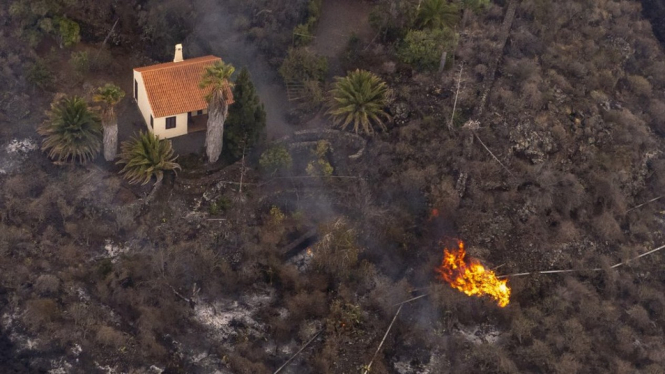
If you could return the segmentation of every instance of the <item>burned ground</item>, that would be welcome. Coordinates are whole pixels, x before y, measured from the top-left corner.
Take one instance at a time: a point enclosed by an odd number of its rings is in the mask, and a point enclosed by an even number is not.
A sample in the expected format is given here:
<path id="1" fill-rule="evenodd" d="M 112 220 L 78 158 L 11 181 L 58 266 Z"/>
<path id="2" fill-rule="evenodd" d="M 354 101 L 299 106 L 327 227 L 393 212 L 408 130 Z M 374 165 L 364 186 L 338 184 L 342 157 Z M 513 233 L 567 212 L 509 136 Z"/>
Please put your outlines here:
<path id="1" fill-rule="evenodd" d="M 49 35 L 31 48 L 23 48 L 29 27 L 4 4 L 0 6 L 1 83 L 8 89 L 0 97 L 0 368 L 8 372 L 272 373 L 316 335 L 315 340 L 282 372 L 299 373 L 359 373 L 369 363 L 401 301 L 425 294 L 429 295 L 404 306 L 372 367 L 372 373 L 662 372 L 665 313 L 663 258 L 658 252 L 615 269 L 610 267 L 663 244 L 663 199 L 632 209 L 661 195 L 665 184 L 665 164 L 663 160 L 665 55 L 637 1 L 496 1 L 483 11 L 466 15 L 457 48 L 443 73 L 420 71 L 399 61 L 396 51 L 402 36 L 385 28 L 353 39 L 332 66 L 369 69 L 381 76 L 391 88 L 388 131 L 368 138 L 331 131 L 322 110 L 308 123 L 289 122 L 288 112 L 296 103 L 265 95 L 286 95 L 276 72 L 293 41 L 293 28 L 308 18 L 308 2 L 260 1 L 179 2 L 60 1 L 63 13 L 81 24 L 82 41 L 72 49 L 61 49 Z M 56 92 L 88 96 L 94 87 L 111 80 L 129 92 L 131 67 L 167 59 L 173 43 L 182 39 L 206 53 L 228 53 L 250 46 L 235 61 L 248 64 L 267 107 L 274 142 L 261 145 L 246 157 L 246 167 L 230 158 L 210 167 L 194 154 L 180 158 L 184 171 L 168 177 L 152 201 L 146 201 L 151 188 L 130 186 L 117 175 L 118 166 L 98 160 L 88 165 L 53 165 L 37 148 L 36 128 Z M 508 278 L 513 297 L 507 308 L 454 291 L 435 277 L 445 241 L 463 238 L 470 254 L 501 274 L 552 269 L 579 269 L 578 273 Z M 291 170 L 267 173 L 259 167 L 260 152 L 277 144 L 287 148 L 293 159 Z M 132 103 L 126 99 L 119 108 L 122 129 L 141 129 Z M 229 34 L 216 41 L 203 27 L 218 19 Z M 396 10 L 407 1 L 379 0 L 361 7 Z M 96 59 L 83 71 L 71 52 L 86 52 Z M 461 65 L 462 83 L 454 116 L 452 110 Z M 104 49 L 99 47 L 117 19 L 121 20 Z M 392 12 L 389 27 L 400 24 L 400 12 Z M 192 23 L 208 11 L 212 20 Z M 315 166 L 327 164 L 333 169 L 329 175 Z M 512 3 L 516 17 L 504 21 Z"/>

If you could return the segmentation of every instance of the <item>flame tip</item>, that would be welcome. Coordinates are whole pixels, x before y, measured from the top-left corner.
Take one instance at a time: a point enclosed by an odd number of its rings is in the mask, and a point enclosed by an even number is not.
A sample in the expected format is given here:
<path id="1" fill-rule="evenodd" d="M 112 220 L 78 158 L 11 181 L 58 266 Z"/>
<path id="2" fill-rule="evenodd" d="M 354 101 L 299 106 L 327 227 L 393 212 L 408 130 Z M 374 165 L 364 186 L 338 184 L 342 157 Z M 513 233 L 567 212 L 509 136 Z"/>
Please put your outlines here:
<path id="1" fill-rule="evenodd" d="M 507 283 L 507 279 L 499 280 L 493 270 L 487 269 L 478 261 L 474 259 L 466 259 L 466 253 L 464 249 L 464 241 L 457 239 L 458 248 L 451 250 L 444 248 L 444 255 L 441 265 L 435 270 L 451 287 L 460 291 L 470 296 L 481 296 L 486 295 L 496 300 L 500 307 L 504 307 L 509 304 L 511 290 Z"/>

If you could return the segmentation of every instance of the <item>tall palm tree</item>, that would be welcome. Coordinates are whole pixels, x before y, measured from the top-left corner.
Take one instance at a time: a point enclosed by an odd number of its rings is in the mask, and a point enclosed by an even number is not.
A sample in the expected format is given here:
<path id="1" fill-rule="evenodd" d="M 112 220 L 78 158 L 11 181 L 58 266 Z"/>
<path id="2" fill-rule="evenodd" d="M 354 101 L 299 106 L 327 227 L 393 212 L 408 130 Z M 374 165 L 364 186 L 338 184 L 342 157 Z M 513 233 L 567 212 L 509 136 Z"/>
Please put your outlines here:
<path id="1" fill-rule="evenodd" d="M 173 152 L 171 141 L 167 140 L 161 140 L 151 132 L 142 132 L 129 140 L 122 143 L 121 148 L 120 160 L 116 163 L 125 165 L 120 172 L 130 184 L 136 184 L 140 182 L 143 186 L 151 180 L 153 176 L 156 177 L 156 186 L 162 183 L 164 172 L 169 171 L 175 171 L 182 168 L 176 162 L 177 156 Z"/>
<path id="2" fill-rule="evenodd" d="M 112 161 L 116 158 L 118 145 L 118 128 L 117 119 L 115 111 L 115 106 L 125 97 L 125 92 L 119 87 L 113 84 L 108 83 L 98 88 L 96 93 L 93 97 L 93 101 L 103 103 L 102 113 L 103 135 L 104 157 L 106 161 Z"/>
<path id="3" fill-rule="evenodd" d="M 208 118 L 206 136 L 206 152 L 210 163 L 216 162 L 221 154 L 223 142 L 224 123 L 228 115 L 228 106 L 233 103 L 233 96 L 231 88 L 234 84 L 229 80 L 236 69 L 230 64 L 227 64 L 221 61 L 217 61 L 214 65 L 207 67 L 199 85 L 202 88 L 210 88 L 211 92 L 206 98 L 208 102 Z"/>
<path id="4" fill-rule="evenodd" d="M 69 98 L 65 97 L 54 102 L 49 113 L 49 119 L 38 128 L 38 133 L 45 137 L 42 144 L 42 150 L 47 153 L 50 158 L 62 162 L 71 160 L 84 163 L 95 158 L 100 153 L 102 128 L 99 117 L 89 109 L 87 104 L 82 98 L 76 96 Z"/>
<path id="5" fill-rule="evenodd" d="M 374 130 L 372 125 L 379 126 L 382 130 L 386 130 L 384 120 L 389 120 L 390 116 L 385 111 L 387 86 L 379 77 L 372 73 L 364 70 L 357 70 L 344 77 L 337 77 L 331 93 L 330 108 L 327 113 L 332 116 L 334 124 L 345 130 L 351 123 L 356 134 L 360 128 L 367 134 L 372 134 Z"/>
<path id="6" fill-rule="evenodd" d="M 451 28 L 457 24 L 459 17 L 459 9 L 457 4 L 448 2 L 447 0 L 424 0 L 418 12 L 418 22 L 421 27 L 425 27 L 433 29 L 441 29 L 446 27 Z"/>

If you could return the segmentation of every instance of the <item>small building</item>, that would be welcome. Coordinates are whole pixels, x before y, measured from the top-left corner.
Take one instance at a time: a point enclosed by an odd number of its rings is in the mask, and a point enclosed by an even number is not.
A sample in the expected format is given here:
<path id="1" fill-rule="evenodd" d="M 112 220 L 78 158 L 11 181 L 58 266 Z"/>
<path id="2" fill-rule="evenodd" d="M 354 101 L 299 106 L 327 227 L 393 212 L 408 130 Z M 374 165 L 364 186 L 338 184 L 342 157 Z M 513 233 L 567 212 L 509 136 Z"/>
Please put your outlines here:
<path id="1" fill-rule="evenodd" d="M 174 61 L 160 64 L 137 68 L 133 70 L 134 79 L 133 90 L 133 96 L 145 121 L 147 128 L 162 139 L 171 138 L 206 129 L 208 104 L 205 98 L 210 92 L 211 88 L 201 89 L 199 85 L 206 68 L 222 59 L 212 55 L 184 60 L 182 52 L 182 44 L 177 44 Z"/>

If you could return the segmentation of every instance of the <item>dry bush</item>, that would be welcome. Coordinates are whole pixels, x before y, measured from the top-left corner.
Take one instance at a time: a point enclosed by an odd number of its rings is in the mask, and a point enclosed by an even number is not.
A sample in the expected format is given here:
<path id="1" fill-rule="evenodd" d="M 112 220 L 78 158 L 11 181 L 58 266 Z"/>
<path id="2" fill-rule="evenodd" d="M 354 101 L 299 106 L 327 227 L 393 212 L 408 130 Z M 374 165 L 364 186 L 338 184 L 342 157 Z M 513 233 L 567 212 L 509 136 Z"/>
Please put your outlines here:
<path id="1" fill-rule="evenodd" d="M 39 196 L 44 188 L 47 184 L 47 176 L 42 172 L 17 174 L 10 177 L 4 184 L 4 191 L 7 199 L 15 198 L 21 200 L 31 197 Z"/>
<path id="2" fill-rule="evenodd" d="M 356 233 L 348 224 L 345 219 L 338 219 L 333 222 L 323 225 L 320 230 L 322 237 L 320 241 L 314 246 L 313 251 L 314 257 L 313 262 L 316 267 L 336 278 L 340 279 L 347 278 L 358 263 L 358 257 L 362 249 L 356 244 Z"/>
<path id="3" fill-rule="evenodd" d="M 543 95 L 540 90 L 537 82 L 529 81 L 524 83 L 522 87 L 521 92 L 522 99 L 526 106 L 533 109 L 538 109 L 542 106 L 543 100 Z"/>
<path id="4" fill-rule="evenodd" d="M 557 360 L 547 343 L 540 340 L 536 339 L 531 346 L 517 350 L 521 359 L 538 368 L 540 372 L 551 372 L 557 365 Z"/>
<path id="5" fill-rule="evenodd" d="M 168 355 L 168 350 L 161 345 L 157 340 L 154 334 L 143 330 L 140 330 L 138 338 L 138 342 L 142 349 L 142 353 L 150 357 L 157 359 L 162 359 Z"/>
<path id="6" fill-rule="evenodd" d="M 97 330 L 96 335 L 96 339 L 102 346 L 114 348 L 119 348 L 125 345 L 126 340 L 123 334 L 112 327 L 108 326 L 100 326 Z"/>
<path id="7" fill-rule="evenodd" d="M 622 326 L 614 331 L 614 338 L 615 346 L 619 353 L 626 355 L 631 355 L 634 351 L 636 347 L 635 343 L 637 336 L 633 329 L 627 326 Z"/>
<path id="8" fill-rule="evenodd" d="M 470 358 L 472 369 L 470 372 L 503 374 L 518 373 L 520 372 L 514 362 L 509 358 L 507 353 L 499 346 L 488 344 L 481 344 L 472 346 Z"/>
<path id="9" fill-rule="evenodd" d="M 23 319 L 27 326 L 31 328 L 34 331 L 38 330 L 50 324 L 60 317 L 60 312 L 57 304 L 54 299 L 46 298 L 39 299 L 34 299 L 26 302 L 26 310 L 23 316 Z"/>
<path id="10" fill-rule="evenodd" d="M 605 211 L 599 216 L 593 219 L 592 224 L 596 232 L 602 240 L 613 241 L 617 241 L 623 239 L 624 235 L 619 225 L 610 212 Z"/>
<path id="11" fill-rule="evenodd" d="M 55 294 L 60 290 L 60 280 L 56 276 L 49 274 L 43 274 L 38 277 L 35 283 L 35 289 L 40 295 L 45 296 Z"/>
<path id="12" fill-rule="evenodd" d="M 511 335 L 516 338 L 520 345 L 523 344 L 528 343 L 532 337 L 532 330 L 539 324 L 524 315 L 520 314 L 515 318 L 511 322 Z"/>
<path id="13" fill-rule="evenodd" d="M 555 367 L 556 373 L 561 374 L 565 374 L 578 373 L 582 366 L 576 356 L 579 356 L 576 351 L 575 353 L 565 353 L 558 359 L 558 363 Z"/>
<path id="14" fill-rule="evenodd" d="M 315 291 L 310 293 L 302 292 L 290 297 L 286 301 L 286 306 L 290 314 L 289 317 L 292 322 L 296 322 L 307 319 L 323 317 L 327 311 L 327 297 L 325 293 L 319 291 Z"/>
<path id="15" fill-rule="evenodd" d="M 654 127 L 654 130 L 662 136 L 665 136 L 665 104 L 663 101 L 656 99 L 652 99 L 649 108 L 649 113 L 652 119 L 652 123 Z"/>
<path id="16" fill-rule="evenodd" d="M 649 98 L 652 94 L 652 87 L 648 80 L 641 76 L 633 75 L 629 75 L 627 79 L 633 92 L 637 95 L 643 97 Z"/>
<path id="17" fill-rule="evenodd" d="M 633 305 L 627 312 L 629 319 L 630 323 L 635 327 L 639 329 L 643 332 L 654 332 L 654 325 L 650 318 L 649 313 L 640 305 Z"/>
<path id="18" fill-rule="evenodd" d="M 259 362 L 253 361 L 237 354 L 233 354 L 228 356 L 229 360 L 229 365 L 231 368 L 233 373 L 242 374 L 269 374 L 272 372 Z"/>

